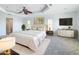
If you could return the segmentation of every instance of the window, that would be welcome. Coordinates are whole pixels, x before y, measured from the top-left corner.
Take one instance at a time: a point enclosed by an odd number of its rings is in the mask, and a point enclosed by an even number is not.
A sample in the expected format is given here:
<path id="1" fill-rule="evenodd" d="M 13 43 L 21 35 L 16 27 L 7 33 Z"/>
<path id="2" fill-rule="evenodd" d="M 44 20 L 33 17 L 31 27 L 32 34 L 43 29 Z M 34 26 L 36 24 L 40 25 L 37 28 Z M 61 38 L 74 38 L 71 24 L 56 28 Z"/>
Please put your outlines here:
<path id="1" fill-rule="evenodd" d="M 27 29 L 31 29 L 31 23 L 29 19 L 27 22 Z"/>
<path id="2" fill-rule="evenodd" d="M 52 21 L 53 23 L 52 19 L 48 19 L 48 30 L 52 30 Z"/>

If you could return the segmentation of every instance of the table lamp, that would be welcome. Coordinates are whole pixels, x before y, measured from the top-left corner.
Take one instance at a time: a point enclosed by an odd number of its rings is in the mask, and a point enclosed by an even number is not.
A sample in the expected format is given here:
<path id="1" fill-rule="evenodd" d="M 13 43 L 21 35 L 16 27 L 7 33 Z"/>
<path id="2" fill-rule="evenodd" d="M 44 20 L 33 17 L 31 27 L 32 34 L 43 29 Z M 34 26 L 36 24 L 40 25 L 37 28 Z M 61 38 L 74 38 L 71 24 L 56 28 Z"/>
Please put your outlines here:
<path id="1" fill-rule="evenodd" d="M 0 40 L 0 49 L 5 55 L 9 55 L 11 53 L 10 50 L 12 48 L 15 46 L 15 37 L 7 37 Z"/>

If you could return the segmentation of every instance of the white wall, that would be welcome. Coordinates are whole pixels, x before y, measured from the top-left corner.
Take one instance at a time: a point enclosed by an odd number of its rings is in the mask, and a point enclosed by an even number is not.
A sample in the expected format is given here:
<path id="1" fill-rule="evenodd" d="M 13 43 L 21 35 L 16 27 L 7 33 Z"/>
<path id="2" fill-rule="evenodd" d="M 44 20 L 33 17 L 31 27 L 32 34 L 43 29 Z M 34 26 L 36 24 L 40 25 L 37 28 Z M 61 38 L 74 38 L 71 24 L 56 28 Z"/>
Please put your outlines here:
<path id="1" fill-rule="evenodd" d="M 5 15 L 0 12 L 0 36 L 3 35 L 7 34 L 6 33 L 6 19 Z"/>
<path id="2" fill-rule="evenodd" d="M 6 19 L 7 15 L 3 13 L 0 12 L 0 36 L 5 35 L 6 35 Z M 13 32 L 20 31 L 21 31 L 21 25 L 23 24 L 22 20 L 23 22 L 23 18 L 19 17 L 13 16 Z"/>
<path id="3" fill-rule="evenodd" d="M 75 22 L 76 16 L 75 16 L 76 15 L 76 12 L 71 12 L 71 13 L 62 13 L 62 14 L 55 14 L 55 15 L 42 15 L 42 16 L 44 16 L 45 19 L 45 24 L 47 24 L 48 21 L 48 19 L 52 19 L 53 20 L 53 25 L 52 25 L 53 31 L 56 31 L 57 29 L 59 29 L 59 28 L 63 28 L 62 26 L 59 26 L 59 18 L 73 18 L 73 26 L 72 27 L 73 29 L 76 29 L 76 26 L 75 25 L 76 25 L 76 22 Z M 36 16 L 33 16 L 33 17 L 26 17 L 26 18 L 24 18 L 25 20 L 24 21 L 25 24 L 27 20 L 31 20 L 31 22 L 33 23 L 34 17 L 36 17 Z M 68 26 L 65 26 L 65 28 L 68 28 Z M 40 16 L 41 16 L 41 15 Z"/>
<path id="4" fill-rule="evenodd" d="M 23 19 L 19 17 L 14 16 L 13 19 L 13 32 L 15 32 L 22 31 L 21 26 L 23 23 Z"/>
<path id="5" fill-rule="evenodd" d="M 63 26 L 60 26 L 59 23 L 59 18 L 73 18 L 73 24 L 72 29 L 75 29 L 75 23 L 76 25 L 75 21 L 76 17 L 75 18 L 76 13 L 74 12 L 72 13 L 68 13 L 58 14 L 54 15 L 53 20 L 53 22 L 54 28 L 53 28 L 55 32 L 58 28 L 63 28 Z M 68 29 L 68 26 L 64 26 L 67 27 Z"/>

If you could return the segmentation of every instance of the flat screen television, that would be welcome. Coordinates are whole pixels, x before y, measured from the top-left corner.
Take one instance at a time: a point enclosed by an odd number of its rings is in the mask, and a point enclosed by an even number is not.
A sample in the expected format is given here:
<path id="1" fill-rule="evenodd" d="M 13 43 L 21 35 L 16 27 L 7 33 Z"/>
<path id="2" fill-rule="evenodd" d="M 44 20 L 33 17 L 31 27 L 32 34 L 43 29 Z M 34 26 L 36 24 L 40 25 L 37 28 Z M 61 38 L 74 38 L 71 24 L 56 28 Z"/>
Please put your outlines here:
<path id="1" fill-rule="evenodd" d="M 72 20 L 73 22 L 72 18 L 60 18 L 59 21 L 59 25 L 64 26 L 72 26 Z"/>

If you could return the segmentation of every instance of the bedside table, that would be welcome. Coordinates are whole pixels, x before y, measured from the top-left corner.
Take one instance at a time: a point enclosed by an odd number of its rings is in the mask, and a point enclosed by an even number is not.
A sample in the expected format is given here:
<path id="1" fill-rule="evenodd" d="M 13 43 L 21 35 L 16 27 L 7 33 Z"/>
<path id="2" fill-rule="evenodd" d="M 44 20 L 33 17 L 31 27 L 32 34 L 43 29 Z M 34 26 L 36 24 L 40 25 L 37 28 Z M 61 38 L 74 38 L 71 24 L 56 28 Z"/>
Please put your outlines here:
<path id="1" fill-rule="evenodd" d="M 46 31 L 46 34 L 52 36 L 53 35 L 53 31 Z"/>

